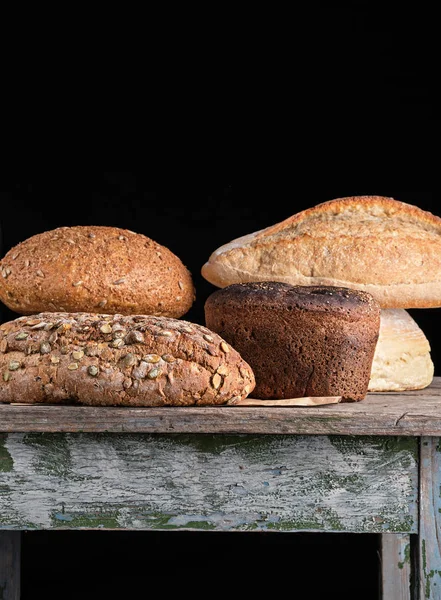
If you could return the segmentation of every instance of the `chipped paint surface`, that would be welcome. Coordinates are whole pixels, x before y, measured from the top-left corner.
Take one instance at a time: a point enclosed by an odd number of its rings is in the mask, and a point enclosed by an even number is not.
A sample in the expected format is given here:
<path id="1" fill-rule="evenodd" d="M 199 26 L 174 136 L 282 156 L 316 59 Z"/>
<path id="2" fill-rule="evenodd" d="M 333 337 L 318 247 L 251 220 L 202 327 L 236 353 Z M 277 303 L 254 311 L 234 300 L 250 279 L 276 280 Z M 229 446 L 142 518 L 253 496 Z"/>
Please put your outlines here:
<path id="1" fill-rule="evenodd" d="M 398 564 L 399 569 L 404 569 L 405 565 L 410 564 L 410 544 L 406 544 L 404 548 L 403 553 L 402 560 L 399 561 Z"/>
<path id="2" fill-rule="evenodd" d="M 379 567 L 380 573 L 380 584 L 381 598 L 385 600 L 410 600 L 414 597 L 412 593 L 413 567 L 411 561 L 411 534 L 385 534 L 380 536 L 380 549 L 381 551 Z"/>
<path id="3" fill-rule="evenodd" d="M 417 528 L 416 504 L 417 490 L 416 440 L 395 437 L 392 446 L 388 438 L 335 436 L 174 434 L 13 434 L 3 435 L 0 447 L 0 459 L 8 468 L 0 470 L 0 528 L 95 528 L 235 530 L 394 532 L 415 533 Z"/>
<path id="4" fill-rule="evenodd" d="M 439 536 L 439 532 L 441 528 L 441 444 L 439 438 L 422 437 L 421 442 L 420 507 L 419 563 L 420 597 L 429 600 L 441 600 L 441 542 Z"/>
<path id="5" fill-rule="evenodd" d="M 4 472 L 13 470 L 11 469 L 13 464 L 12 459 L 5 445 L 6 439 L 6 434 L 0 434 L 0 472 L 2 471 Z M 1 596 L 0 599 L 1 600 Z"/>

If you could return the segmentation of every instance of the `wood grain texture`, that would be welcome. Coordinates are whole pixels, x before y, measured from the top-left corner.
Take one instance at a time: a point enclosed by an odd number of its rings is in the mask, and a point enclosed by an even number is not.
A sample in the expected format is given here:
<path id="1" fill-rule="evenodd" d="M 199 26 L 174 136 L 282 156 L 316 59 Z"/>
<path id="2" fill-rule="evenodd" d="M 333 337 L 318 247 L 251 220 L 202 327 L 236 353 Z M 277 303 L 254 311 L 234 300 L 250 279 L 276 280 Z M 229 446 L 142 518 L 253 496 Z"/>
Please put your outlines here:
<path id="1" fill-rule="evenodd" d="M 419 537 L 419 562 L 420 598 L 430 600 L 441 600 L 441 542 L 440 538 L 441 526 L 441 440 L 437 438 L 429 438 L 423 437 L 421 441 L 420 458 L 420 488 L 419 492 L 420 514 Z"/>
<path id="2" fill-rule="evenodd" d="M 212 433 L 289 434 L 411 436 L 441 436 L 441 377 L 436 377 L 428 388 L 412 392 L 369 393 L 363 401 L 310 407 L 257 407 L 225 406 L 217 407 L 172 407 L 150 408 L 64 406 L 0 404 L 0 432 L 111 432 L 174 433 Z"/>
<path id="3" fill-rule="evenodd" d="M 0 600 L 20 600 L 20 561 L 21 533 L 13 531 L 4 531 L 0 530 Z"/>
<path id="4" fill-rule="evenodd" d="M 411 567 L 410 536 L 405 534 L 385 534 L 381 536 L 381 586 L 382 598 L 385 600 L 411 600 Z"/>
<path id="5" fill-rule="evenodd" d="M 57 434 L 16 434 L 1 435 L 0 484 L 0 527 L 15 529 L 93 528 L 222 530 L 249 531 L 321 531 L 382 533 L 395 532 L 411 533 L 417 531 L 417 440 L 408 438 L 371 438 L 235 435 Z"/>

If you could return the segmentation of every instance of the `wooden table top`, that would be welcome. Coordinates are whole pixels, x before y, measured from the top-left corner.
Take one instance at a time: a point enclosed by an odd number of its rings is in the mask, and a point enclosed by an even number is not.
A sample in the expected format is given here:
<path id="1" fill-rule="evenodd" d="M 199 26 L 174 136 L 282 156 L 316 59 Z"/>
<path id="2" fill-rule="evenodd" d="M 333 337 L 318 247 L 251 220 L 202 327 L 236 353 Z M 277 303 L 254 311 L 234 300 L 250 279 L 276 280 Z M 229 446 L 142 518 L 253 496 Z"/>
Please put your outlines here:
<path id="1" fill-rule="evenodd" d="M 421 391 L 370 393 L 360 402 L 304 407 L 258 407 L 236 406 L 200 407 L 169 407 L 147 408 L 67 406 L 32 404 L 0 404 L 0 432 L 106 432 L 153 433 L 292 434 L 417 436 L 441 436 L 441 377 L 435 377 L 431 385 Z"/>

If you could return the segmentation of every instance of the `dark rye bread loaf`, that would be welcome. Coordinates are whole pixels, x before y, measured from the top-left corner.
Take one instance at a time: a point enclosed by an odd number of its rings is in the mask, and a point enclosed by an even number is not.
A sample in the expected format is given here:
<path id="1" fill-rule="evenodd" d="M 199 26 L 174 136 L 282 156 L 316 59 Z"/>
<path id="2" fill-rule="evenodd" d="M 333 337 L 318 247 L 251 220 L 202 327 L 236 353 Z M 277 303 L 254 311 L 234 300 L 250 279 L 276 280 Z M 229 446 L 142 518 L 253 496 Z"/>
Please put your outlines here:
<path id="1" fill-rule="evenodd" d="M 104 312 L 108 314 L 150 314 L 179 318 L 187 313 L 195 300 L 195 289 L 191 274 L 179 257 L 168 249 L 146 236 L 126 229 L 107 226 L 74 226 L 58 228 L 34 235 L 10 249 L 0 262 L 0 300 L 15 313 L 27 315 L 46 311 L 75 312 Z"/>
<path id="2" fill-rule="evenodd" d="M 259 399 L 273 399 L 296 398 L 308 396 L 342 396 L 344 401 L 357 401 L 363 399 L 367 393 L 372 363 L 380 326 L 380 304 L 368 293 L 345 288 L 326 286 L 295 286 L 279 282 L 252 282 L 240 284 L 232 284 L 216 291 L 208 297 L 204 305 L 206 326 L 220 335 L 233 346 L 250 365 L 254 372 L 256 383 L 252 396 Z"/>
<path id="3" fill-rule="evenodd" d="M 81 313 L 47 313 L 18 318 L 0 325 L 0 403 L 22 402 L 27 403 L 77 403 L 89 405 L 164 406 L 215 405 L 223 404 L 233 398 L 244 399 L 255 386 L 254 374 L 249 366 L 233 348 L 217 334 L 203 326 L 187 321 L 165 317 L 108 315 Z"/>

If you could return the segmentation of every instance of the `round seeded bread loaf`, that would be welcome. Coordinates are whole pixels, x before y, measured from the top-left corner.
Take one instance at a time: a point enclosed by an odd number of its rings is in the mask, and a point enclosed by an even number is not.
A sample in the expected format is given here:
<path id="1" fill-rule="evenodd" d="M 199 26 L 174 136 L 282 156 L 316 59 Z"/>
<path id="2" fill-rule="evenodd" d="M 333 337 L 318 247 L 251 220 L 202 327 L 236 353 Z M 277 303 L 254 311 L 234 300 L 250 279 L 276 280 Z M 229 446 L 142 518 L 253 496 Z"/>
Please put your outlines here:
<path id="1" fill-rule="evenodd" d="M 27 403 L 74 404 L 121 406 L 164 406 L 217 405 L 227 403 L 231 398 L 243 399 L 254 389 L 255 381 L 252 369 L 231 346 L 216 333 L 201 325 L 180 319 L 142 315 L 132 316 L 79 313 L 54 313 L 48 312 L 27 317 L 23 316 L 0 325 L 0 403 L 22 402 Z"/>
<path id="2" fill-rule="evenodd" d="M 343 396 L 342 401 L 357 401 L 363 399 L 367 393 L 374 353 L 379 334 L 380 320 L 380 306 L 370 293 L 350 289 L 328 286 L 295 286 L 280 282 L 250 282 L 229 285 L 212 293 L 205 302 L 205 322 L 208 328 L 218 333 L 237 350 L 253 369 L 256 381 L 253 398 L 262 399 L 279 399 L 312 396 Z"/>
<path id="3" fill-rule="evenodd" d="M 77 312 L 104 312 L 108 314 L 149 314 L 179 318 L 187 313 L 195 301 L 195 289 L 191 274 L 184 264 L 173 252 L 144 235 L 116 227 L 102 226 L 74 226 L 59 228 L 34 235 L 10 249 L 0 262 L 0 300 L 10 309 L 19 314 L 28 315 L 46 311 Z"/>

